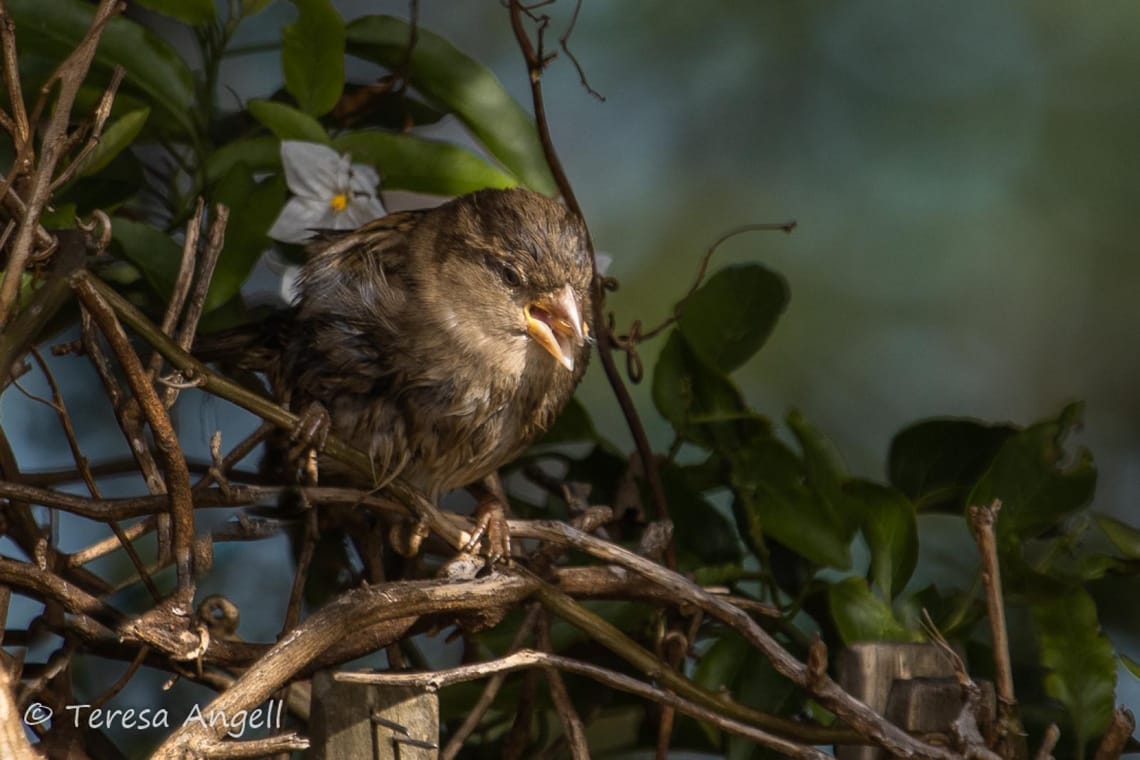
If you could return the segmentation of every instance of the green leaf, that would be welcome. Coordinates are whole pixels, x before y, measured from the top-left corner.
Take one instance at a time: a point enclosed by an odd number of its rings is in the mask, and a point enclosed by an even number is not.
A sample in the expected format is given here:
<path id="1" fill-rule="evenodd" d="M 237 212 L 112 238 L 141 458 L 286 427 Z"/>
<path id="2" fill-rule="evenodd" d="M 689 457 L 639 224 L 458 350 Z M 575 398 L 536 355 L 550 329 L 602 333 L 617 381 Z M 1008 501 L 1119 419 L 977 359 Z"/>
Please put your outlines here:
<path id="1" fill-rule="evenodd" d="M 372 61 L 394 71 L 399 69 L 407 62 L 406 73 L 412 86 L 437 107 L 454 113 L 490 153 L 527 186 L 538 192 L 553 196 L 557 189 L 545 159 L 533 120 L 510 95 L 490 70 L 458 49 L 441 37 L 421 27 L 417 31 L 415 44 L 409 60 L 407 53 L 412 28 L 405 21 L 387 16 L 371 15 L 356 19 L 347 26 L 347 49 L 350 54 Z"/>
<path id="2" fill-rule="evenodd" d="M 220 306 L 238 293 L 260 256 L 272 244 L 266 233 L 285 202 L 286 190 L 283 176 L 275 176 L 260 183 L 254 181 L 252 171 L 245 164 L 238 164 L 219 182 L 212 195 L 212 201 L 229 206 L 231 219 L 227 226 L 225 242 L 212 279 L 206 302 L 206 311 Z"/>
<path id="3" fill-rule="evenodd" d="M 824 499 L 831 508 L 835 519 L 839 520 L 853 532 L 859 523 L 860 513 L 849 506 L 842 486 L 846 476 L 846 468 L 832 442 L 816 428 L 807 421 L 800 412 L 794 410 L 787 416 L 787 422 L 801 447 L 807 485 Z"/>
<path id="4" fill-rule="evenodd" d="M 918 537 L 916 513 L 913 505 L 902 493 L 891 487 L 860 480 L 851 480 L 843 486 L 850 505 L 862 518 L 861 528 L 871 552 L 870 579 L 887 600 L 892 599 L 903 589 L 914 570 L 918 559 Z"/>
<path id="5" fill-rule="evenodd" d="M 343 135 L 332 142 L 337 151 L 350 154 L 353 160 L 374 165 L 382 177 L 382 185 L 388 189 L 398 189 L 440 195 L 459 195 L 485 188 L 507 188 L 517 186 L 517 181 L 472 152 L 452 144 L 428 140 L 414 136 L 375 131 L 361 131 Z"/>
<path id="6" fill-rule="evenodd" d="M 294 0 L 299 12 L 298 21 L 282 29 L 282 61 L 286 88 L 304 112 L 314 116 L 324 115 L 336 105 L 344 86 L 345 27 L 342 18 L 329 0 Z"/>
<path id="7" fill-rule="evenodd" d="M 1091 454 L 1084 448 L 1078 449 L 1068 467 L 1062 465 L 1065 455 L 1062 445 L 1066 436 L 1079 422 L 1081 407 L 1076 403 L 1065 408 L 1057 419 L 1036 424 L 1019 432 L 1005 441 L 990 466 L 972 490 L 967 500 L 968 505 L 988 505 L 996 498 L 1004 503 L 997 524 L 999 546 L 1006 552 L 1019 554 L 1021 542 L 1038 536 L 1068 515 L 1086 506 L 1092 498 L 1097 475 Z"/>
<path id="8" fill-rule="evenodd" d="M 238 163 L 245 163 L 253 172 L 270 171 L 279 171 L 281 167 L 280 142 L 276 137 L 259 137 L 235 140 L 224 145 L 209 155 L 206 161 L 206 170 L 207 184 L 215 184 L 230 172 Z"/>
<path id="9" fill-rule="evenodd" d="M 119 206 L 135 198 L 146 185 L 146 180 L 140 160 L 131 151 L 123 151 L 116 156 L 100 171 L 92 176 L 78 178 L 67 186 L 55 200 L 56 204 L 75 204 L 78 216 L 86 216 L 97 208 L 111 214 Z"/>
<path id="10" fill-rule="evenodd" d="M 850 546 L 854 530 L 836 519 L 831 507 L 822 496 L 807 486 L 804 466 L 793 452 L 775 438 L 756 438 L 731 458 L 731 480 L 735 498 L 733 506 L 742 535 L 759 554 L 766 534 L 817 565 L 847 570 L 851 567 Z"/>
<path id="11" fill-rule="evenodd" d="M 144 126 L 150 113 L 149 107 L 129 112 L 113 122 L 106 128 L 100 138 L 99 142 L 85 160 L 79 172 L 79 177 L 86 177 L 97 173 L 106 167 L 115 157 L 132 143 Z"/>
<path id="12" fill-rule="evenodd" d="M 735 633 L 726 633 L 717 638 L 700 658 L 693 674 L 693 681 L 711 693 L 732 693 L 733 700 L 757 710 L 777 714 L 787 714 L 790 703 L 797 697 L 797 691 L 794 685 L 774 669 L 768 660 Z M 718 745 L 722 732 L 702 722 L 702 728 L 711 742 Z M 729 749 L 729 756 L 751 757 L 751 754 L 737 754 L 740 750 Z M 734 737 L 725 736 L 725 740 L 732 745 Z"/>
<path id="13" fill-rule="evenodd" d="M 740 542 L 729 520 L 695 489 L 689 484 L 682 469 L 667 462 L 659 471 L 665 491 L 669 496 L 670 514 L 674 524 L 674 535 L 679 551 L 682 566 L 693 567 L 739 563 L 741 559 Z"/>
<path id="14" fill-rule="evenodd" d="M 678 435 L 706 448 L 723 452 L 737 449 L 756 437 L 769 435 L 770 427 L 768 421 L 748 408 L 741 394 L 732 381 L 701 363 L 696 357 L 677 329 L 670 334 L 654 368 L 652 394 L 655 405 L 663 417 L 671 423 Z"/>
<path id="15" fill-rule="evenodd" d="M 135 0 L 139 5 L 160 13 L 192 26 L 202 26 L 212 23 L 215 17 L 215 0 Z"/>
<path id="16" fill-rule="evenodd" d="M 725 268 L 719 271 L 680 305 L 679 327 L 688 344 L 702 361 L 715 370 L 727 374 L 740 366 L 759 350 L 771 332 L 789 300 L 789 291 L 783 278 L 760 264 L 745 264 Z"/>
<path id="17" fill-rule="evenodd" d="M 1108 515 L 1098 515 L 1094 516 L 1101 529 L 1124 558 L 1132 560 L 1140 560 L 1140 529 Z"/>
<path id="18" fill-rule="evenodd" d="M 148 283 L 163 300 L 168 300 L 178 273 L 182 253 L 181 248 L 168 234 L 146 224 L 116 217 L 112 219 L 112 252 L 136 265 Z"/>
<path id="19" fill-rule="evenodd" d="M 325 130 L 317 120 L 308 114 L 284 104 L 266 100 L 251 100 L 247 106 L 249 113 L 263 125 L 272 131 L 279 140 L 295 140 L 328 144 L 329 138 Z"/>
<path id="20" fill-rule="evenodd" d="M 178 126 L 184 138 L 197 133 L 194 77 L 185 62 L 168 43 L 130 19 L 118 16 L 109 21 L 103 33 L 94 60 L 95 68 L 105 75 L 116 65 L 122 65 L 126 74 L 121 91 L 143 93 L 150 104 L 164 112 L 170 122 Z M 5 0 L 5 7 L 16 23 L 21 48 L 55 56 L 59 60 L 71 52 L 88 31 L 94 15 L 93 6 L 83 0 Z"/>
<path id="21" fill-rule="evenodd" d="M 1017 430 L 1007 425 L 989 425 L 972 419 L 929 419 L 911 425 L 899 432 L 891 441 L 888 468 L 890 482 L 918 505 L 920 510 L 936 510 L 960 512 L 965 508 L 965 496 L 987 468 L 1002 445 Z"/>
<path id="22" fill-rule="evenodd" d="M 907 629 L 898 622 L 890 606 L 871 591 L 865 579 L 853 577 L 831 585 L 828 589 L 828 602 L 829 610 L 844 643 L 848 645 L 862 641 L 921 641 L 923 637 Z"/>
<path id="23" fill-rule="evenodd" d="M 1044 678 L 1045 692 L 1066 707 L 1075 734 L 1077 746 L 1082 747 L 1091 739 L 1101 734 L 1107 726 L 1114 708 L 1114 693 L 1116 681 L 1115 656 L 1111 644 L 1100 630 L 1095 603 L 1083 589 L 1072 589 L 1067 594 L 1034 603 L 1031 610 L 1043 665 L 1048 671 Z"/>

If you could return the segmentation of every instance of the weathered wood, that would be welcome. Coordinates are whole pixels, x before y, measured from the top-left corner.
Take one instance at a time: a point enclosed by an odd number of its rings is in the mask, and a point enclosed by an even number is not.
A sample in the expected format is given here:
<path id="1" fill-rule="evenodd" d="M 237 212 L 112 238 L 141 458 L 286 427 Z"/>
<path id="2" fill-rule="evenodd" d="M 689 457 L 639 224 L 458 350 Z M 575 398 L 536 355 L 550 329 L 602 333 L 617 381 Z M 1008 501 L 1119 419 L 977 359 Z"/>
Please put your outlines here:
<path id="1" fill-rule="evenodd" d="M 886 714 L 893 687 L 897 680 L 954 678 L 954 670 L 948 659 L 934 645 L 915 643 L 868 642 L 854 644 L 839 654 L 837 681 L 845 690 L 880 714 Z M 942 714 L 950 708 L 933 707 L 911 689 L 899 697 L 901 701 L 896 709 L 909 720 L 913 719 L 924 725 L 930 724 L 924 713 L 931 711 Z M 886 752 L 874 747 L 841 746 L 837 748 L 837 757 L 841 760 L 881 760 L 890 756 Z M 902 728 L 910 730 L 911 726 L 899 724 Z M 962 698 L 956 697 L 959 707 Z"/>
<path id="2" fill-rule="evenodd" d="M 367 758 L 371 760 L 437 760 L 439 752 L 439 707 L 437 694 L 419 687 L 385 686 L 334 681 L 331 671 L 320 671 L 313 678 L 310 724 L 311 756 L 315 760 L 337 760 L 341 758 Z"/>

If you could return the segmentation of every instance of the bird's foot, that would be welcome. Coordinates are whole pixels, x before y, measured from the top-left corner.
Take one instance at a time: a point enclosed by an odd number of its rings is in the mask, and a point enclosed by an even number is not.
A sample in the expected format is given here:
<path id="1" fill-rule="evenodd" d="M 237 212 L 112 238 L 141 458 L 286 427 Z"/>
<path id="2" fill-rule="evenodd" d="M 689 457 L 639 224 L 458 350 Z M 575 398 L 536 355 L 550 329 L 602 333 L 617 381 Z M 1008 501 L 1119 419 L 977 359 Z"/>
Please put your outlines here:
<path id="1" fill-rule="evenodd" d="M 462 549 L 463 552 L 477 552 L 484 537 L 487 542 L 487 551 L 486 555 L 489 565 L 501 560 L 510 561 L 510 535 L 503 504 L 496 496 L 487 496 L 480 501 L 474 513 L 475 528 L 469 541 Z"/>
<path id="2" fill-rule="evenodd" d="M 392 526 L 389 532 L 389 542 L 398 554 L 409 559 L 416 556 L 419 552 L 422 542 L 430 533 L 430 528 L 428 523 L 424 518 L 414 523 L 397 523 Z"/>
<path id="3" fill-rule="evenodd" d="M 290 433 L 290 442 L 293 444 L 288 453 L 290 461 L 298 461 L 305 452 L 312 450 L 318 452 L 322 450 L 327 440 L 331 427 L 331 417 L 327 408 L 319 402 L 314 401 L 305 406 L 301 412 L 297 423 Z"/>

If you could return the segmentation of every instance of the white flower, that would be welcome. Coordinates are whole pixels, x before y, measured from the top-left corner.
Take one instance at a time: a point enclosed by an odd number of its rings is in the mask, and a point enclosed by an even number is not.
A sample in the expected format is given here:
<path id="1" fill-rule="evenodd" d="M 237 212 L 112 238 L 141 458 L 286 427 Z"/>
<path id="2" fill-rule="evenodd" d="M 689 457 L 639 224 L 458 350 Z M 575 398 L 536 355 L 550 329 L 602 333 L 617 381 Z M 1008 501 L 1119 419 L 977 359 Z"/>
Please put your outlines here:
<path id="1" fill-rule="evenodd" d="M 288 201 L 268 232 L 269 237 L 282 242 L 301 243 L 312 237 L 315 231 L 325 229 L 353 229 L 386 213 L 376 193 L 380 177 L 372 167 L 362 164 L 352 164 L 349 156 L 339 154 L 330 147 L 315 143 L 295 141 L 282 141 L 281 156 L 287 185 L 294 195 Z"/>

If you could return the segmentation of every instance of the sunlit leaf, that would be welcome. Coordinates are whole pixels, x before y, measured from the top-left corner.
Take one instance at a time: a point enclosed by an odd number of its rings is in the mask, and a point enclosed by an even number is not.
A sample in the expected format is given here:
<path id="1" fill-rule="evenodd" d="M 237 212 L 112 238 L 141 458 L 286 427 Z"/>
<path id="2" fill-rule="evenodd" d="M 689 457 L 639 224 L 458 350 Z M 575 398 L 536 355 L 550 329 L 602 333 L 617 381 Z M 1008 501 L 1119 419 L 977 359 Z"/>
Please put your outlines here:
<path id="1" fill-rule="evenodd" d="M 333 145 L 337 150 L 351 155 L 354 161 L 372 164 L 381 174 L 383 187 L 446 196 L 459 195 L 485 188 L 508 188 L 518 185 L 516 180 L 477 155 L 457 145 L 424 139 L 416 136 L 376 131 L 362 131 L 345 134 L 334 140 Z"/>
<path id="2" fill-rule="evenodd" d="M 722 373 L 729 373 L 740 366 L 759 350 L 771 332 L 789 300 L 789 291 L 783 278 L 758 263 L 728 267 L 719 271 L 680 305 L 679 327 L 688 344 L 704 363 Z"/>
<path id="3" fill-rule="evenodd" d="M 863 578 L 853 577 L 831 585 L 828 589 L 828 604 L 830 612 L 844 643 L 848 645 L 862 641 L 920 641 L 922 636 L 905 628 L 896 618 L 889 604 L 873 593 Z"/>
<path id="4" fill-rule="evenodd" d="M 417 29 L 415 45 L 409 58 L 407 54 L 412 29 L 406 21 L 388 16 L 372 15 L 355 19 L 347 27 L 348 52 L 407 75 L 412 86 L 437 107 L 454 113 L 495 158 L 531 189 L 549 195 L 556 193 L 556 187 L 546 162 L 533 120 L 510 95 L 490 70 L 439 36 L 423 28 Z"/>
<path id="5" fill-rule="evenodd" d="M 249 102 L 247 108 L 250 114 L 263 125 L 272 131 L 279 140 L 295 140 L 327 144 L 330 140 L 325 130 L 317 120 L 308 114 L 282 103 L 256 99 Z"/>
<path id="6" fill-rule="evenodd" d="M 342 19 L 330 0 L 293 0 L 299 11 L 298 21 L 282 29 L 282 62 L 286 89 L 293 97 L 303 111 L 314 116 L 324 115 L 335 106 L 344 86 L 345 27 Z"/>
<path id="7" fill-rule="evenodd" d="M 79 172 L 80 177 L 90 176 L 104 169 L 115 157 L 132 143 L 144 126 L 150 113 L 149 109 L 145 108 L 127 113 L 110 124 L 103 132 L 98 143 L 85 160 Z"/>
<path id="8" fill-rule="evenodd" d="M 1100 630 L 1095 603 L 1083 589 L 1073 589 L 1069 593 L 1037 601 L 1032 606 L 1032 616 L 1037 635 L 1042 664 L 1047 670 L 1044 680 L 1045 693 L 1065 706 L 1075 734 L 1077 747 L 1082 745 L 1105 730 L 1113 712 L 1116 675 L 1115 657 L 1111 644 Z"/>

